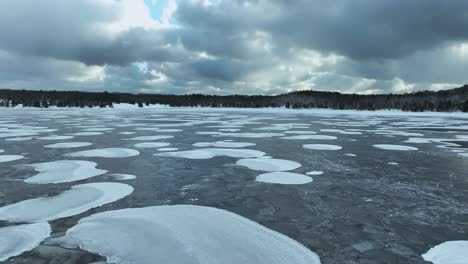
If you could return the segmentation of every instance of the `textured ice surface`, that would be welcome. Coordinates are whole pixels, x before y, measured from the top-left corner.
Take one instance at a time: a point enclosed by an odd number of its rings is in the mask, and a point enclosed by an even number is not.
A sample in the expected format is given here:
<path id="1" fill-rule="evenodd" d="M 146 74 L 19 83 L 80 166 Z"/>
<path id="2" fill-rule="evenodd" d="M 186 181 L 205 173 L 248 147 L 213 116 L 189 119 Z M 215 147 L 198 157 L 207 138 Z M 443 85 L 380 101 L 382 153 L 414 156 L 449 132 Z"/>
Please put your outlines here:
<path id="1" fill-rule="evenodd" d="M 64 156 L 71 157 L 93 157 L 114 158 L 123 158 L 127 157 L 136 156 L 140 154 L 138 150 L 136 150 L 125 148 L 104 148 L 100 149 L 97 149 L 80 151 L 66 154 L 64 154 Z"/>
<path id="2" fill-rule="evenodd" d="M 138 143 L 134 145 L 134 147 L 141 148 L 160 148 L 165 147 L 171 145 L 170 143 L 164 142 L 141 142 L 143 143 Z"/>
<path id="3" fill-rule="evenodd" d="M 226 148 L 240 148 L 257 145 L 255 143 L 243 142 L 236 142 L 222 141 L 218 141 L 216 142 L 202 142 L 194 143 L 193 146 L 198 147 L 207 147 Z"/>
<path id="4" fill-rule="evenodd" d="M 11 257 L 19 255 L 24 252 L 31 250 L 38 246 L 44 239 L 48 238 L 51 232 L 51 229 L 49 224 L 45 222 L 42 223 L 28 224 L 0 228 L 0 261 L 4 261 Z"/>
<path id="5" fill-rule="evenodd" d="M 468 241 L 451 241 L 445 242 L 432 248 L 426 253 L 422 255 L 423 259 L 431 262 L 435 264 L 464 264 L 468 263 Z"/>
<path id="6" fill-rule="evenodd" d="M 305 140 L 309 139 L 320 140 L 335 140 L 338 138 L 334 136 L 322 135 L 297 135 L 295 136 L 290 136 L 282 137 L 282 139 L 299 140 Z"/>
<path id="7" fill-rule="evenodd" d="M 283 264 L 287 263 L 302 264 L 319 264 L 320 260 L 317 255 L 302 245 L 286 236 L 233 213 L 223 210 L 206 207 L 186 205 L 160 206 L 109 211 L 97 214 L 81 219 L 78 224 L 67 231 L 64 237 L 51 241 L 69 247 L 74 246 L 107 257 L 108 262 L 117 263 L 127 263 L 152 264 L 156 263 L 175 264 L 197 264 L 201 263 L 246 264 Z"/>
<path id="8" fill-rule="evenodd" d="M 252 158 L 261 157 L 265 155 L 265 153 L 257 150 L 245 149 L 240 149 L 218 148 L 204 148 L 200 149 L 184 151 L 170 152 L 155 154 L 157 156 L 163 156 L 184 158 L 191 159 L 209 159 L 218 156 L 226 156 L 236 158 Z"/>
<path id="9" fill-rule="evenodd" d="M 130 138 L 129 140 L 146 141 L 158 140 L 163 139 L 169 139 L 174 137 L 175 136 L 167 135 L 158 135 L 156 136 L 142 136 Z"/>
<path id="10" fill-rule="evenodd" d="M 58 143 L 54 144 L 46 145 L 43 147 L 50 148 L 75 148 L 88 146 L 92 145 L 92 143 L 86 142 L 65 142 L 63 143 Z"/>
<path id="11" fill-rule="evenodd" d="M 89 161 L 75 160 L 60 160 L 58 161 L 46 162 L 27 165 L 33 167 L 39 173 L 31 177 L 26 179 L 25 182 L 30 183 L 40 184 L 57 183 L 70 182 L 84 179 L 93 177 L 104 174 L 107 172 L 106 170 L 96 169 L 97 163 Z"/>
<path id="12" fill-rule="evenodd" d="M 314 180 L 310 177 L 302 174 L 287 172 L 271 172 L 267 173 L 261 174 L 256 177 L 255 181 L 267 183 L 284 184 L 288 184 L 286 185 L 293 184 L 291 185 L 300 184 L 305 184 L 313 181 Z"/>
<path id="13" fill-rule="evenodd" d="M 241 159 L 236 162 L 237 165 L 244 166 L 252 170 L 273 172 L 276 171 L 287 171 L 296 169 L 302 166 L 300 163 L 288 160 L 280 159 L 254 158 L 256 159 Z"/>
<path id="14" fill-rule="evenodd" d="M 307 149 L 318 150 L 341 150 L 342 148 L 342 147 L 337 145 L 323 144 L 304 144 L 303 147 Z"/>
<path id="15" fill-rule="evenodd" d="M 90 183 L 73 186 L 71 189 L 53 197 L 41 197 L 27 200 L 2 207 L 0 207 L 0 220 L 15 222 L 38 222 L 49 221 L 82 213 L 88 210 L 120 199 L 132 193 L 133 189 L 130 185 L 119 183 L 113 183 L 101 182 L 99 183 Z"/>
<path id="16" fill-rule="evenodd" d="M 0 155 L 0 163 L 4 162 L 8 162 L 22 159 L 25 157 L 21 155 Z"/>
<path id="17" fill-rule="evenodd" d="M 372 145 L 374 146 L 374 147 L 385 150 L 391 150 L 408 151 L 413 151 L 418 150 L 418 148 L 409 146 L 399 145 L 381 144 Z"/>

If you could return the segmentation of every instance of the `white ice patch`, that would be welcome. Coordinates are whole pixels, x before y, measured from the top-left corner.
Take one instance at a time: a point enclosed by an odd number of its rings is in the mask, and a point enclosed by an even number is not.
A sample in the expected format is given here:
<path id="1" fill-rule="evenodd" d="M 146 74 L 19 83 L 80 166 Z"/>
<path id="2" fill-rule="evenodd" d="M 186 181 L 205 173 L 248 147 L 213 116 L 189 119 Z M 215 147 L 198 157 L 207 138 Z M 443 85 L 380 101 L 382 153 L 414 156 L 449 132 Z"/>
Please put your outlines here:
<path id="1" fill-rule="evenodd" d="M 418 148 L 409 146 L 399 145 L 381 144 L 375 144 L 377 145 L 372 145 L 376 148 L 386 150 L 390 150 L 407 151 L 414 151 L 418 150 Z"/>
<path id="2" fill-rule="evenodd" d="M 161 152 L 170 151 L 176 151 L 179 149 L 177 148 L 158 148 L 157 151 L 163 151 Z"/>
<path id="3" fill-rule="evenodd" d="M 248 168 L 252 170 L 273 172 L 278 171 L 287 171 L 296 169 L 302 166 L 300 163 L 288 160 L 278 159 L 254 158 L 256 159 L 241 159 L 236 162 L 237 165 L 243 166 Z"/>
<path id="4" fill-rule="evenodd" d="M 115 178 L 113 179 L 120 180 L 131 180 L 136 179 L 136 176 L 135 175 L 127 174 L 121 174 L 115 173 L 117 174 L 110 174 L 108 175 Z"/>
<path id="5" fill-rule="evenodd" d="M 120 132 L 117 134 L 128 135 L 135 134 L 136 132 L 124 131 L 125 132 Z"/>
<path id="6" fill-rule="evenodd" d="M 77 136 L 92 136 L 101 135 L 104 133 L 102 132 L 76 132 L 78 133 L 74 133 L 70 135 Z"/>
<path id="7" fill-rule="evenodd" d="M 22 141 L 26 141 L 34 139 L 31 137 L 14 137 L 12 138 L 8 138 L 4 140 L 6 141 L 17 142 Z"/>
<path id="8" fill-rule="evenodd" d="M 118 263 L 128 263 L 151 264 L 157 263 L 176 264 L 222 263 L 229 264 L 283 264 L 287 263 L 302 264 L 320 264 L 320 259 L 316 254 L 294 240 L 288 237 L 245 218 L 227 211 L 213 208 L 188 205 L 178 205 L 174 206 L 159 206 L 118 210 L 99 213 L 82 219 L 73 227 L 67 231 L 64 237 L 52 240 L 52 242 L 61 244 L 67 247 L 77 247 L 107 257 L 107 262 Z"/>
<path id="9" fill-rule="evenodd" d="M 309 171 L 311 172 L 307 172 L 306 175 L 312 175 L 310 176 L 318 175 L 322 175 L 323 173 L 323 171 Z"/>
<path id="10" fill-rule="evenodd" d="M 53 197 L 43 197 L 31 199 L 2 207 L 0 207 L 0 220 L 12 222 L 39 222 L 50 221 L 79 214 L 84 212 L 92 208 L 98 207 L 115 201 L 127 196 L 133 192 L 133 188 L 129 185 L 120 183 L 110 183 L 105 182 L 101 183 L 90 183 L 73 186 L 71 189 Z"/>
<path id="11" fill-rule="evenodd" d="M 342 148 L 342 147 L 337 145 L 321 144 L 304 144 L 303 147 L 307 149 L 318 150 L 341 150 Z"/>
<path id="12" fill-rule="evenodd" d="M 284 134 L 278 133 L 253 133 L 249 132 L 243 133 L 223 133 L 219 132 L 216 136 L 229 137 L 248 138 L 268 138 L 273 137 L 284 136 Z"/>
<path id="13" fill-rule="evenodd" d="M 357 155 L 352 153 L 346 153 L 345 156 L 354 157 L 358 156 Z"/>
<path id="14" fill-rule="evenodd" d="M 51 232 L 51 226 L 45 222 L 43 223 L 27 224 L 0 228 L 0 262 L 12 257 L 22 254 L 24 252 L 29 251 L 33 249 L 39 245 L 43 240 L 49 237 Z"/>
<path id="15" fill-rule="evenodd" d="M 81 151 L 65 154 L 64 155 L 64 156 L 71 157 L 92 157 L 113 158 L 122 158 L 136 156 L 140 154 L 139 151 L 131 149 L 123 148 L 101 148 L 103 149 L 98 149 Z"/>
<path id="16" fill-rule="evenodd" d="M 236 142 L 222 141 L 218 141 L 216 142 L 202 142 L 194 143 L 193 146 L 196 147 L 208 147 L 227 148 L 240 148 L 257 145 L 255 143 L 241 142 Z"/>
<path id="17" fill-rule="evenodd" d="M 299 140 L 305 140 L 309 139 L 320 140 L 335 140 L 338 138 L 334 136 L 322 135 L 297 135 L 295 136 L 290 136 L 282 137 L 282 139 Z"/>
<path id="18" fill-rule="evenodd" d="M 75 148 L 88 146 L 92 145 L 92 143 L 86 142 L 63 142 L 65 143 L 60 143 L 52 144 L 44 146 L 44 147 L 49 148 Z"/>
<path id="19" fill-rule="evenodd" d="M 21 155 L 0 155 L 0 163 L 4 162 L 8 162 L 22 159 L 25 157 Z"/>
<path id="20" fill-rule="evenodd" d="M 331 133 L 335 133 L 347 135 L 361 135 L 362 133 L 363 132 L 351 131 L 344 130 L 338 129 L 320 129 L 321 132 Z"/>
<path id="21" fill-rule="evenodd" d="M 265 155 L 265 153 L 257 150 L 245 149 L 240 149 L 218 148 L 203 148 L 205 149 L 200 149 L 184 151 L 169 152 L 157 154 L 153 154 L 156 156 L 160 156 L 175 157 L 191 159 L 209 159 L 218 156 L 226 156 L 236 158 L 256 158 L 261 157 Z"/>
<path id="22" fill-rule="evenodd" d="M 101 175 L 107 173 L 107 170 L 96 169 L 97 163 L 89 161 L 75 160 L 60 160 L 56 161 L 26 165 L 32 167 L 37 171 L 41 172 L 27 179 L 24 181 L 28 183 L 41 184 L 71 182 L 89 178 Z"/>
<path id="23" fill-rule="evenodd" d="M 164 139 L 169 139 L 174 137 L 175 136 L 167 135 L 159 135 L 157 136 L 142 136 L 131 138 L 128 140 L 144 141 L 148 141 Z"/>
<path id="24" fill-rule="evenodd" d="M 314 180 L 310 177 L 302 174 L 287 172 L 271 172 L 267 173 L 261 174 L 256 177 L 255 181 L 267 183 L 284 184 L 288 185 L 305 184 L 313 181 Z"/>
<path id="25" fill-rule="evenodd" d="M 160 148 L 165 147 L 171 145 L 170 143 L 162 142 L 141 142 L 143 143 L 138 143 L 134 145 L 135 147 L 140 148 Z"/>
<path id="26" fill-rule="evenodd" d="M 51 136 L 39 137 L 36 139 L 45 140 L 66 140 L 74 138 L 74 136 L 65 136 L 53 135 L 49 135 Z"/>
<path id="27" fill-rule="evenodd" d="M 432 248 L 426 253 L 422 255 L 423 259 L 431 262 L 434 264 L 464 264 L 468 263 L 468 241 L 459 240 L 461 241 L 451 241 L 445 242 Z"/>

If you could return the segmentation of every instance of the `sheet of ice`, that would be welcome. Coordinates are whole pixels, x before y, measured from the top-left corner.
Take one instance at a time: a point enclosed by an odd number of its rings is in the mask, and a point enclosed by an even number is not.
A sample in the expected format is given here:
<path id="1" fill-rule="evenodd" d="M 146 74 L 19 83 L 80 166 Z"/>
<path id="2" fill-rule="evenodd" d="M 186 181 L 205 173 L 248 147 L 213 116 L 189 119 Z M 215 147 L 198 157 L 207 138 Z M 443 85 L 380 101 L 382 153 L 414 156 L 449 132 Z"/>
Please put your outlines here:
<path id="1" fill-rule="evenodd" d="M 398 165 L 398 163 L 396 162 L 389 162 L 386 164 L 391 165 Z"/>
<path id="2" fill-rule="evenodd" d="M 358 156 L 357 155 L 352 153 L 346 153 L 345 156 L 354 157 Z"/>
<path id="3" fill-rule="evenodd" d="M 96 132 L 105 131 L 110 131 L 114 130 L 114 128 L 100 127 L 97 127 L 93 128 L 88 128 L 81 130 L 84 131 Z"/>
<path id="4" fill-rule="evenodd" d="M 362 133 L 363 132 L 354 131 L 350 131 L 339 129 L 320 129 L 321 132 L 331 133 L 335 133 L 347 135 L 361 135 Z"/>
<path id="5" fill-rule="evenodd" d="M 196 147 L 208 147 L 227 148 L 240 148 L 257 145 L 255 143 L 243 142 L 222 141 L 217 141 L 215 142 L 202 142 L 194 143 L 193 146 Z"/>
<path id="6" fill-rule="evenodd" d="M 136 156 L 140 154 L 141 153 L 137 150 L 125 148 L 103 148 L 101 149 L 97 149 L 80 151 L 66 154 L 64 154 L 64 156 L 71 157 L 92 157 L 113 158 L 122 158 Z"/>
<path id="7" fill-rule="evenodd" d="M 50 236 L 51 230 L 51 226 L 46 222 L 41 223 L 28 224 L 6 227 L 0 228 L 0 262 L 5 261 L 10 258 L 31 250 L 38 246 L 42 241 Z"/>
<path id="8" fill-rule="evenodd" d="M 256 177 L 255 181 L 267 183 L 282 184 L 288 185 L 305 184 L 313 181 L 314 180 L 310 177 L 306 175 L 296 173 L 286 172 L 271 172 L 267 173 L 261 174 Z"/>
<path id="9" fill-rule="evenodd" d="M 21 155 L 0 155 L 0 163 L 4 162 L 8 162 L 22 159 L 25 157 Z"/>
<path id="10" fill-rule="evenodd" d="M 161 152 L 170 151 L 176 151 L 179 149 L 177 148 L 158 148 L 157 151 L 163 151 Z"/>
<path id="11" fill-rule="evenodd" d="M 468 263 L 468 241 L 458 240 L 460 241 L 451 241 L 445 242 L 432 248 L 422 256 L 424 260 L 432 262 L 434 264 L 464 264 Z"/>
<path id="12" fill-rule="evenodd" d="M 70 135 L 77 136 L 92 136 L 101 135 L 104 133 L 102 132 L 76 132 L 78 133 L 74 133 Z"/>
<path id="13" fill-rule="evenodd" d="M 385 150 L 390 150 L 407 151 L 414 151 L 418 150 L 418 148 L 409 146 L 400 145 L 382 144 L 375 144 L 377 145 L 372 145 L 376 148 L 382 149 Z"/>
<path id="14" fill-rule="evenodd" d="M 101 175 L 107 173 L 107 170 L 96 169 L 97 163 L 89 161 L 75 160 L 60 160 L 56 161 L 26 165 L 34 168 L 39 173 L 25 180 L 28 183 L 41 184 L 56 183 L 71 182 L 89 178 Z"/>
<path id="15" fill-rule="evenodd" d="M 310 176 L 317 175 L 322 175 L 323 173 L 323 171 L 309 171 L 311 172 L 307 172 L 306 175 L 312 175 Z"/>
<path id="16" fill-rule="evenodd" d="M 161 133 L 171 133 L 184 131 L 181 129 L 159 129 L 156 131 L 154 132 Z"/>
<path id="17" fill-rule="evenodd" d="M 68 247 L 77 247 L 107 257 L 107 261 L 111 263 L 128 263 L 151 264 L 157 263 L 176 264 L 222 263 L 227 264 L 283 264 L 287 263 L 302 264 L 320 264 L 320 259 L 316 254 L 294 240 L 286 236 L 233 213 L 223 210 L 213 208 L 189 205 L 175 205 L 125 209 L 99 213 L 82 219 L 73 227 L 67 231 L 64 237 L 50 240 L 55 243 Z"/>
<path id="18" fill-rule="evenodd" d="M 335 140 L 338 138 L 334 136 L 322 135 L 297 135 L 295 136 L 290 136 L 282 137 L 281 139 L 299 140 L 305 140 L 309 139 L 320 140 Z"/>
<path id="19" fill-rule="evenodd" d="M 170 143 L 164 142 L 141 142 L 143 143 L 138 143 L 134 145 L 135 147 L 140 148 L 158 148 L 165 147 L 171 145 Z"/>
<path id="20" fill-rule="evenodd" d="M 288 130 L 290 131 L 285 131 L 282 133 L 289 134 L 295 134 L 304 135 L 310 134 L 314 134 L 318 133 L 313 131 L 309 131 L 293 130 Z"/>
<path id="21" fill-rule="evenodd" d="M 2 207 L 0 207 L 0 220 L 12 222 L 39 222 L 50 221 L 79 214 L 84 212 L 92 208 L 98 207 L 115 201 L 127 196 L 133 192 L 133 187 L 127 184 L 117 183 L 102 182 L 98 183 L 92 183 L 77 185 L 73 186 L 71 189 L 53 197 L 41 197 L 27 200 Z"/>
<path id="22" fill-rule="evenodd" d="M 265 153 L 257 150 L 245 149 L 216 148 L 204 148 L 202 149 L 191 150 L 185 151 L 181 151 L 169 152 L 154 154 L 156 156 L 160 156 L 175 157 L 191 159 L 210 159 L 217 156 L 226 156 L 236 158 L 256 158 L 261 157 L 265 155 Z"/>
<path id="23" fill-rule="evenodd" d="M 53 135 L 49 135 L 51 136 L 39 137 L 36 139 L 45 140 L 66 140 L 74 138 L 74 136 L 67 136 Z"/>
<path id="24" fill-rule="evenodd" d="M 86 142 L 62 142 L 64 143 L 59 143 L 46 145 L 43 147 L 50 148 L 75 148 L 88 146 L 92 145 L 92 143 Z"/>
<path id="25" fill-rule="evenodd" d="M 127 135 L 135 134 L 137 132 L 125 131 L 123 132 L 118 132 L 118 134 Z"/>
<path id="26" fill-rule="evenodd" d="M 253 159 L 241 159 L 236 162 L 237 165 L 243 166 L 248 168 L 252 170 L 261 171 L 273 172 L 278 171 L 287 171 L 296 169 L 302 166 L 300 163 L 288 160 L 281 159 L 259 158 L 255 158 Z"/>
<path id="27" fill-rule="evenodd" d="M 229 137 L 248 138 L 266 138 L 275 137 L 284 136 L 284 134 L 278 133 L 254 133 L 250 132 L 240 133 L 223 133 L 219 132 L 216 136 L 223 137 Z"/>
<path id="28" fill-rule="evenodd" d="M 318 150 L 341 150 L 342 148 L 342 147 L 337 145 L 323 144 L 304 144 L 303 147 L 307 149 Z"/>
<path id="29" fill-rule="evenodd" d="M 156 136 L 142 136 L 131 138 L 128 140 L 144 141 L 148 141 L 164 139 L 169 139 L 174 137 L 175 136 L 167 135 L 158 135 Z"/>
<path id="30" fill-rule="evenodd" d="M 11 141 L 15 142 L 24 141 L 32 140 L 34 138 L 30 137 L 15 137 L 11 138 L 8 138 L 4 140 L 7 141 Z"/>
<path id="31" fill-rule="evenodd" d="M 113 173 L 115 174 L 108 174 L 108 175 L 113 177 L 117 180 L 131 180 L 136 179 L 136 176 L 135 175 L 127 174 Z"/>

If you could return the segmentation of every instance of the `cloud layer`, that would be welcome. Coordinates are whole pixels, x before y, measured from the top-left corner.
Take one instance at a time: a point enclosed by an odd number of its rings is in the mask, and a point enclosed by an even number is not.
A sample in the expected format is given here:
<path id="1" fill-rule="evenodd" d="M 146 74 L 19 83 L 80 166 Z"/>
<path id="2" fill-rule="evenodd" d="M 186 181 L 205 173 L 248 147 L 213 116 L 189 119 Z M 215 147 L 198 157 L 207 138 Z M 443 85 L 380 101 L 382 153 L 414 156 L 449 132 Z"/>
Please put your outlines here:
<path id="1" fill-rule="evenodd" d="M 18 1 L 0 1 L 0 88 L 138 92 L 157 93 L 261 94 L 273 94 L 308 89 L 357 93 L 410 92 L 415 90 L 452 88 L 468 82 L 468 1 L 411 0 L 345 0 L 329 1 L 307 0 L 186 0 L 182 1 L 168 0 L 158 19 L 151 16 L 153 5 L 148 1 L 124 0 L 42 1 L 22 0 Z"/>

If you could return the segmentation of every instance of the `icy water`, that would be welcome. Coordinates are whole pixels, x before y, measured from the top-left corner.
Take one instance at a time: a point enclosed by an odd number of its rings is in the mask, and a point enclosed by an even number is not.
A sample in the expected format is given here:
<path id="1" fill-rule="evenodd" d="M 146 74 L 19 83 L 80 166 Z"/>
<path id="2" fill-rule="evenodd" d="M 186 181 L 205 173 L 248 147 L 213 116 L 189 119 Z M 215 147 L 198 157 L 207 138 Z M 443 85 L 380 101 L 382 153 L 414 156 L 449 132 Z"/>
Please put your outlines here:
<path id="1" fill-rule="evenodd" d="M 424 256 L 435 263 L 468 263 L 468 190 L 468 115 L 410 115 L 392 112 L 369 115 L 357 112 L 199 109 L 108 109 L 0 109 L 0 259 L 8 263 L 90 263 L 102 261 L 137 263 L 320 263 L 353 263 L 426 263 L 422 255 L 434 247 L 448 241 L 458 241 L 455 247 L 450 243 Z"/>

